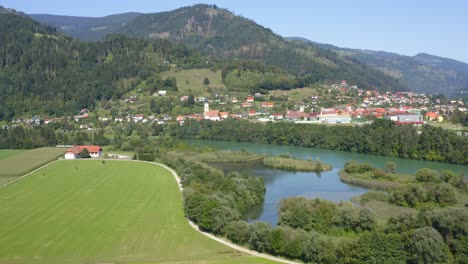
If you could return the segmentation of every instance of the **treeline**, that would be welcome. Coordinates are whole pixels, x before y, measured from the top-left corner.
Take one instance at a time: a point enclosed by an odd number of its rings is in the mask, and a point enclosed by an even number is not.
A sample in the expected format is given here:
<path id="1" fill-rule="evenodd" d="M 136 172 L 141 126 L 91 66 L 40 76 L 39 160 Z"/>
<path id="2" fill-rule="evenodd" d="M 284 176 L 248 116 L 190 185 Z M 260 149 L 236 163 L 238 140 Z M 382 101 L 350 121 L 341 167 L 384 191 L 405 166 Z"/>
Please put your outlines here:
<path id="1" fill-rule="evenodd" d="M 149 77 L 155 85 L 165 85 L 163 80 L 159 80 L 155 74 L 169 68 L 168 62 L 176 64 L 182 68 L 207 67 L 206 60 L 203 56 L 181 44 L 177 44 L 161 39 L 151 41 L 119 35 L 110 36 L 99 42 L 80 42 L 56 33 L 54 29 L 45 27 L 26 17 L 10 14 L 0 14 L 0 119 L 10 119 L 18 115 L 29 114 L 45 114 L 51 116 L 59 116 L 75 113 L 83 108 L 93 109 L 96 101 L 103 99 L 119 98 Z"/>
<path id="2" fill-rule="evenodd" d="M 200 121 L 202 122 L 188 121 L 182 126 L 172 126 L 168 127 L 170 135 L 186 139 L 214 140 L 248 142 L 267 144 L 273 144 L 311 147 L 360 153 L 387 156 L 462 164 L 468 164 L 468 138 L 455 135 L 453 132 L 432 126 L 424 125 L 419 134 L 417 128 L 407 125 L 395 125 L 392 121 L 381 119 L 374 120 L 374 124 L 354 127 L 348 126 L 333 126 L 287 123 L 270 123 L 264 124 L 250 122 L 246 120 L 231 120 L 219 122 Z"/>
<path id="3" fill-rule="evenodd" d="M 257 222 L 250 224 L 243 221 L 232 222 L 228 225 L 226 233 L 227 237 L 237 243 L 246 245 L 255 250 L 294 259 L 315 263 L 466 263 L 468 250 L 468 227 L 465 220 L 468 215 L 467 209 L 445 209 L 441 211 L 423 210 L 416 214 L 412 213 L 402 213 L 390 218 L 383 228 L 376 228 L 374 213 L 368 209 L 354 207 L 350 205 L 342 206 L 318 200 L 306 200 L 302 198 L 292 198 L 283 203 L 279 226 L 274 228 L 263 222 Z M 336 228 L 340 230 L 346 230 L 348 238 L 338 239 L 326 235 L 331 230 L 337 232 Z"/>
<path id="4" fill-rule="evenodd" d="M 53 126 L 36 126 L 32 127 L 14 126 L 12 127 L 0 129 L 0 149 L 29 149 L 41 147 L 54 147 L 57 145 L 97 145 L 104 146 L 110 144 L 110 140 L 105 136 L 105 131 L 102 129 L 93 132 L 85 131 L 63 131 L 54 129 Z"/>

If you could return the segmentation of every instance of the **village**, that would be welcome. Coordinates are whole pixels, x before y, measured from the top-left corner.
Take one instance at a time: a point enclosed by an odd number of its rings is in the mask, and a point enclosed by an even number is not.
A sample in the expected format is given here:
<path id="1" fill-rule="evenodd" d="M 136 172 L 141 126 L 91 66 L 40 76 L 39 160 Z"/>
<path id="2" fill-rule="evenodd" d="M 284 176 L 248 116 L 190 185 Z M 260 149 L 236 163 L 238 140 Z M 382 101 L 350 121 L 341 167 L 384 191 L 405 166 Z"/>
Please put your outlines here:
<path id="1" fill-rule="evenodd" d="M 76 115 L 65 117 L 50 117 L 42 118 L 36 115 L 31 118 L 20 119 L 14 120 L 12 125 L 24 124 L 31 125 L 46 125 L 52 123 L 65 123 L 74 125 L 74 129 L 91 130 L 112 123 L 155 123 L 159 125 L 176 122 L 182 125 L 188 120 L 200 120 L 222 121 L 229 118 L 240 119 L 247 119 L 259 122 L 284 122 L 330 124 L 366 124 L 377 118 L 386 118 L 394 121 L 398 124 L 408 124 L 421 125 L 427 122 L 443 123 L 448 122 L 452 113 L 459 111 L 463 113 L 467 112 L 466 103 L 460 100 L 440 98 L 435 96 L 410 92 L 380 93 L 375 90 L 363 90 L 354 85 L 349 85 L 345 79 L 340 84 L 324 85 L 322 91 L 296 100 L 284 92 L 279 96 L 257 93 L 240 98 L 226 94 L 215 94 L 211 96 L 202 96 L 182 95 L 162 90 L 147 97 L 131 94 L 118 102 L 120 106 L 116 111 L 115 107 L 106 112 L 96 108 L 93 112 L 86 108 L 79 110 Z M 154 113 L 149 105 L 169 103 L 165 111 Z M 191 100 L 192 108 L 186 107 Z"/>

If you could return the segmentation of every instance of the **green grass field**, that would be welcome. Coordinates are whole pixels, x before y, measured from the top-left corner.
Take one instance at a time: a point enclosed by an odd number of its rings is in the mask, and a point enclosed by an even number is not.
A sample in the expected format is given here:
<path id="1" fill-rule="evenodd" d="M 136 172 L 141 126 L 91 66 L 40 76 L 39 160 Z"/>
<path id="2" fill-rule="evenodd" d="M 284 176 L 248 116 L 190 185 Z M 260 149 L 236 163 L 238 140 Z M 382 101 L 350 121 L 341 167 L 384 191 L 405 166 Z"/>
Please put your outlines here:
<path id="1" fill-rule="evenodd" d="M 221 76 L 221 70 L 214 72 L 209 69 L 193 69 L 187 70 L 177 71 L 173 70 L 161 73 L 164 78 L 169 77 L 175 77 L 177 80 L 177 85 L 181 93 L 188 95 L 189 91 L 192 91 L 194 95 L 207 95 L 206 91 L 206 87 L 203 83 L 204 77 L 208 78 L 210 82 L 209 87 L 219 87 L 223 88 L 226 86 L 222 83 Z"/>
<path id="2" fill-rule="evenodd" d="M 21 150 L 17 153 L 6 158 L 0 160 L 0 185 L 4 184 L 21 176 L 39 167 L 56 159 L 61 156 L 65 153 L 66 149 L 62 148 L 36 148 L 38 149 L 25 150 Z"/>
<path id="3" fill-rule="evenodd" d="M 0 160 L 10 157 L 23 152 L 27 150 L 9 149 L 0 149 Z"/>
<path id="4" fill-rule="evenodd" d="M 205 237 L 190 227 L 184 216 L 181 196 L 176 182 L 169 171 L 157 165 L 131 161 L 88 160 L 84 161 L 59 161 L 13 184 L 0 188 L 0 253 L 0 263 L 178 263 L 275 263 L 267 260 L 245 255 Z"/>

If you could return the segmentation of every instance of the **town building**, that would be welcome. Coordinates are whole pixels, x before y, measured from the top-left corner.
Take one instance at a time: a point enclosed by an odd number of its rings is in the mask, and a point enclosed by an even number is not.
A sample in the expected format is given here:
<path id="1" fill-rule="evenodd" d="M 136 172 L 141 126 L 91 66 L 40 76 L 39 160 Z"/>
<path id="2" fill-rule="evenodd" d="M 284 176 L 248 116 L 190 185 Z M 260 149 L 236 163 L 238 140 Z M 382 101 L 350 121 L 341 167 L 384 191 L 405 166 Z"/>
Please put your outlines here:
<path id="1" fill-rule="evenodd" d="M 102 152 L 103 152 L 101 147 L 96 145 L 84 145 L 80 146 L 75 146 L 71 148 L 69 148 L 65 154 L 64 158 L 67 159 L 77 159 L 81 158 L 80 153 L 86 148 L 87 149 L 89 153 L 92 158 L 96 158 L 102 156 Z"/>

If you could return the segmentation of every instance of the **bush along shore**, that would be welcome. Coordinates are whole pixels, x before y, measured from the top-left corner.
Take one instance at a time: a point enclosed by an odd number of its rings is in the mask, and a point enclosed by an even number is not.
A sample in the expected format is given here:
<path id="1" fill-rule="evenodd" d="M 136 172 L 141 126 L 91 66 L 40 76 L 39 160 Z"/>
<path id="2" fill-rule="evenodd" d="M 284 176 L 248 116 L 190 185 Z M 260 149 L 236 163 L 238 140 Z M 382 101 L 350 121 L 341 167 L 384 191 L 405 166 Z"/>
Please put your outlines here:
<path id="1" fill-rule="evenodd" d="M 271 168 L 292 171 L 313 172 L 317 172 L 328 171 L 332 169 L 332 166 L 328 164 L 319 161 L 307 160 L 296 159 L 289 156 L 283 154 L 277 157 L 265 157 L 263 160 L 263 165 Z"/>

